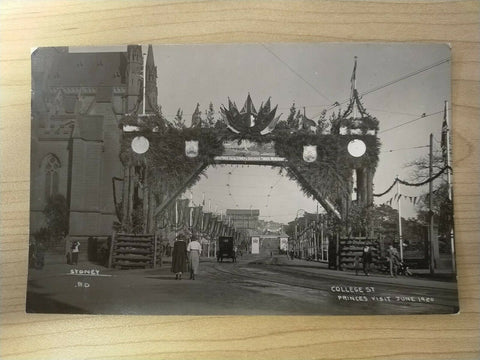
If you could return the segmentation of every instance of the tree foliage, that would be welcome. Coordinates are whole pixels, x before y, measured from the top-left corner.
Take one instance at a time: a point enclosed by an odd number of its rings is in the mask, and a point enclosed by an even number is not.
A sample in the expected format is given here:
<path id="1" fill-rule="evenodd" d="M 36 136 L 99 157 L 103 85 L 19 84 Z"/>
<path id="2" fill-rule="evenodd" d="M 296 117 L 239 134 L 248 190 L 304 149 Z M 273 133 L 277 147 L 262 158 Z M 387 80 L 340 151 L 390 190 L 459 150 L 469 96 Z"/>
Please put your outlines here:
<path id="1" fill-rule="evenodd" d="M 405 164 L 403 167 L 410 168 L 410 180 L 419 182 L 423 181 L 429 178 L 429 155 L 427 154 L 411 161 Z M 432 164 L 433 174 L 434 174 L 441 170 L 445 165 L 444 160 L 441 154 L 435 154 L 432 160 Z"/>
<path id="2" fill-rule="evenodd" d="M 447 176 L 444 172 L 433 184 L 432 199 L 432 208 L 430 213 L 430 194 L 427 193 L 420 197 L 420 201 L 417 204 L 418 214 L 417 219 L 424 224 L 428 224 L 432 215 L 434 217 L 434 221 L 438 226 L 438 235 L 443 241 L 443 246 L 441 243 L 441 250 L 448 253 L 450 248 L 448 244 L 453 226 L 453 203 L 449 196 L 449 185 L 447 181 Z M 428 155 L 424 155 L 404 165 L 411 169 L 410 176 L 413 180 L 422 181 L 429 179 L 429 172 L 430 160 Z M 434 154 L 432 161 L 432 169 L 434 174 L 443 169 L 445 165 L 443 156 L 440 154 Z"/>
<path id="3" fill-rule="evenodd" d="M 186 127 L 185 122 L 185 121 L 183 118 L 183 110 L 182 110 L 179 108 L 174 119 L 174 126 L 179 129 L 183 129 Z"/>
<path id="4" fill-rule="evenodd" d="M 210 103 L 208 108 L 205 112 L 205 127 L 214 127 L 216 122 L 215 119 L 215 112 L 212 101 Z"/>
<path id="5" fill-rule="evenodd" d="M 68 207 L 67 202 L 64 196 L 60 194 L 56 194 L 51 196 L 48 200 L 43 212 L 45 216 L 47 225 L 46 229 L 49 234 L 51 239 L 54 241 L 61 239 L 64 235 L 68 233 L 69 217 Z"/>

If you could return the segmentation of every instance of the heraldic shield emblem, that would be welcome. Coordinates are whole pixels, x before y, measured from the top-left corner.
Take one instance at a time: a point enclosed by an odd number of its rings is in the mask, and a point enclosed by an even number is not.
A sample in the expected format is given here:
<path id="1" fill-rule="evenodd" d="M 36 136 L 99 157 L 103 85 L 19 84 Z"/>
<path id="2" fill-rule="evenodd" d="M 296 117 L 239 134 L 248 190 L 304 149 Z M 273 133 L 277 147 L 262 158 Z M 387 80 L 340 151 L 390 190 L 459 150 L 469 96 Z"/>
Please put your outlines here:
<path id="1" fill-rule="evenodd" d="M 192 158 L 198 156 L 198 141 L 194 140 L 190 141 L 185 141 L 185 152 L 186 156 Z"/>
<path id="2" fill-rule="evenodd" d="M 303 153 L 303 157 L 304 161 L 309 162 L 314 162 L 317 158 L 317 146 L 315 145 L 305 145 L 304 148 Z"/>

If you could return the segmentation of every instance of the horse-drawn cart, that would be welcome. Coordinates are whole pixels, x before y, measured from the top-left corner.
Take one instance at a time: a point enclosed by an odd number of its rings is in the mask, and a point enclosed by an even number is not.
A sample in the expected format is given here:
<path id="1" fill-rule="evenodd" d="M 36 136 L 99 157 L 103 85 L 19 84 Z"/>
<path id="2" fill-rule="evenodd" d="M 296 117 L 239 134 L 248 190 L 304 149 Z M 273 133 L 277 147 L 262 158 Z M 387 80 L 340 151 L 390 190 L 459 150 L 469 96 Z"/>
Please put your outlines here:
<path id="1" fill-rule="evenodd" d="M 233 237 L 222 236 L 220 237 L 219 238 L 219 249 L 217 252 L 217 262 L 223 262 L 223 259 L 229 258 L 232 259 L 232 262 L 236 262 L 236 256 L 234 246 L 234 241 Z"/>

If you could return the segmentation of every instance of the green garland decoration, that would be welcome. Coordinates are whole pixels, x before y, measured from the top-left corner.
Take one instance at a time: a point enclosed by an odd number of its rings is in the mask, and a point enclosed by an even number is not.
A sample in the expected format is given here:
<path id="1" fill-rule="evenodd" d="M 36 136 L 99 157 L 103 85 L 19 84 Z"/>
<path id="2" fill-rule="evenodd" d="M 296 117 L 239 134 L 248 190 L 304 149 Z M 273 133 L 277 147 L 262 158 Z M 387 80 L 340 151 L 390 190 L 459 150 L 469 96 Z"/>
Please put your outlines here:
<path id="1" fill-rule="evenodd" d="M 126 116 L 119 126 L 134 125 L 139 127 L 139 131 L 132 133 L 124 133 L 121 142 L 120 159 L 124 165 L 135 166 L 147 166 L 146 182 L 158 194 L 172 194 L 184 184 L 185 179 L 189 177 L 195 168 L 202 164 L 215 166 L 214 157 L 223 154 L 223 141 L 246 140 L 259 143 L 274 142 L 277 155 L 287 159 L 287 169 L 290 162 L 316 191 L 324 196 L 335 197 L 346 195 L 350 192 L 347 187 L 352 169 L 364 167 L 374 169 L 378 162 L 380 143 L 375 135 L 326 135 L 316 134 L 306 130 L 292 130 L 281 124 L 271 133 L 266 135 L 254 134 L 236 134 L 221 126 L 210 128 L 174 128 L 159 114 L 145 118 L 139 123 L 136 116 Z M 367 147 L 366 153 L 358 158 L 351 157 L 347 150 L 348 143 L 354 139 L 362 139 Z M 136 136 L 144 136 L 150 141 L 150 148 L 144 155 L 136 154 L 131 148 L 131 141 Z M 303 160 L 303 145 L 316 145 L 318 157 L 314 162 L 308 163 Z M 199 140 L 199 152 L 197 157 L 191 159 L 185 155 L 185 141 Z M 313 197 L 310 188 L 300 184 L 303 191 L 307 196 Z M 189 184 L 192 186 L 201 179 L 201 173 Z M 295 179 L 294 175 L 287 171 L 288 178 Z"/>

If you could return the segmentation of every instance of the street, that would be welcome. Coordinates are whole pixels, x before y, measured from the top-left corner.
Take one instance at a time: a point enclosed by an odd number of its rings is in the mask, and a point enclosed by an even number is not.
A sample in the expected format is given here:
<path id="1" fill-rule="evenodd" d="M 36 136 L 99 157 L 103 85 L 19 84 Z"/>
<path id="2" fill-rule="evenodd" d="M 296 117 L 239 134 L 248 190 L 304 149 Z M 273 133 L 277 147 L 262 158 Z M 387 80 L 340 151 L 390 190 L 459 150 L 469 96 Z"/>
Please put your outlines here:
<path id="1" fill-rule="evenodd" d="M 454 313 L 458 311 L 456 283 L 412 277 L 391 278 L 383 274 L 363 275 L 326 269 L 326 265 L 302 260 L 287 260 L 284 255 L 264 258 L 245 256 L 234 263 L 229 260 L 220 264 L 211 258 L 201 258 L 200 273 L 194 281 L 185 273 L 182 280 L 176 280 L 169 268 L 170 264 L 166 261 L 161 268 L 142 270 L 116 270 L 85 262 L 75 267 L 61 263 L 61 256 L 51 254 L 42 270 L 31 269 L 29 275 L 29 290 L 27 294 L 27 312 L 116 314 L 201 315 L 341 315 L 447 313 Z"/>

